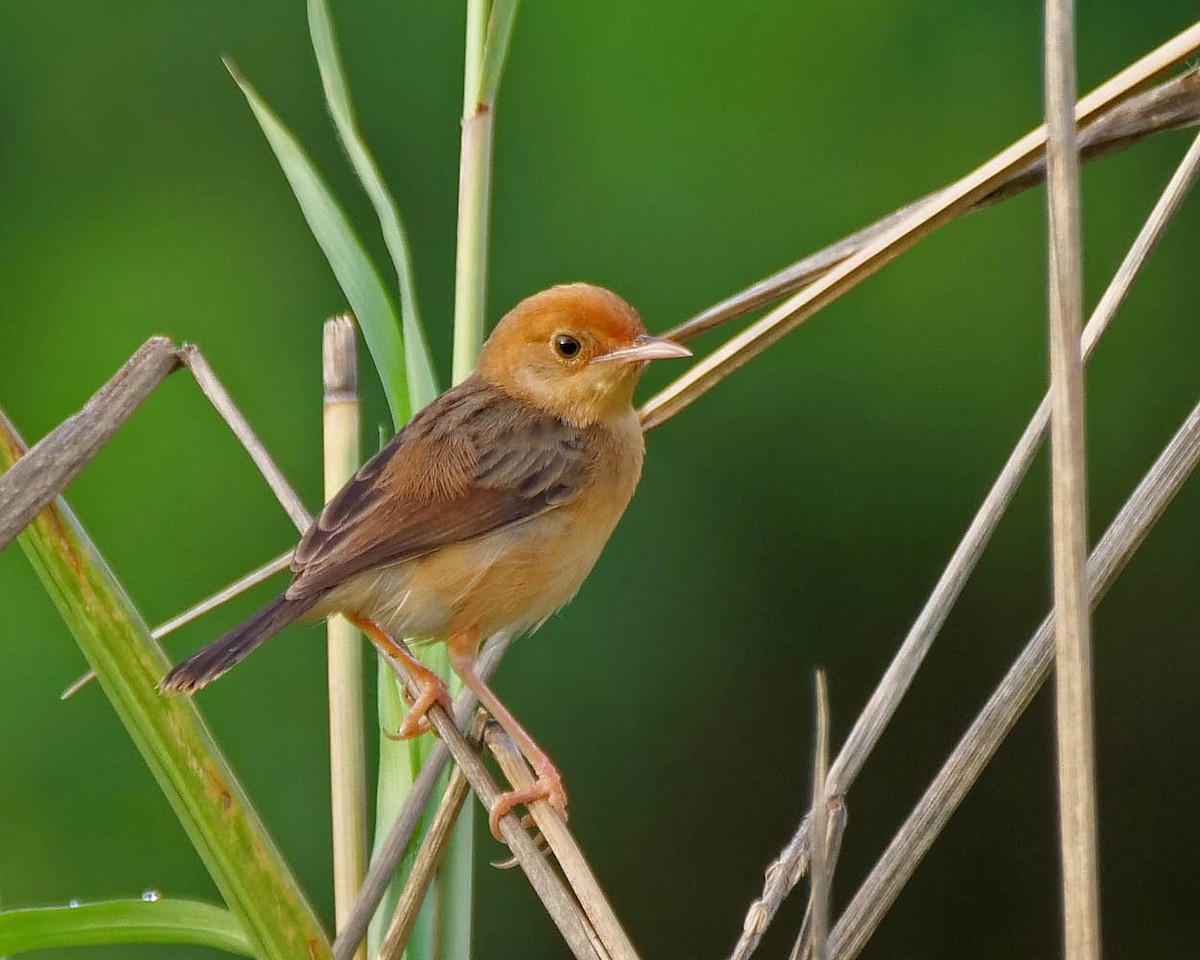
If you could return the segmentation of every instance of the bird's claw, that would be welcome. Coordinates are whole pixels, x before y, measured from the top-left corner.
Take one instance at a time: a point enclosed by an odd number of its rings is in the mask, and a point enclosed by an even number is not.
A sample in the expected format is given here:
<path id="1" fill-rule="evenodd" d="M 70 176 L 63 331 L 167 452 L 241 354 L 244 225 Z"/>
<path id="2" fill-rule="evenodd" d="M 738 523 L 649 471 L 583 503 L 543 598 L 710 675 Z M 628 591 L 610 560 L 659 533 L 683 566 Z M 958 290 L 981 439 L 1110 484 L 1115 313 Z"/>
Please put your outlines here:
<path id="1" fill-rule="evenodd" d="M 489 812 L 489 827 L 494 837 L 499 841 L 505 842 L 500 829 L 500 820 L 516 806 L 543 800 L 565 821 L 568 817 L 567 810 L 567 797 L 561 776 L 554 767 L 539 771 L 537 780 L 529 786 L 504 792 L 494 802 Z"/>
<path id="2" fill-rule="evenodd" d="M 542 832 L 536 831 L 533 837 L 534 844 L 538 852 L 544 857 L 549 853 L 549 844 Z M 499 870 L 509 870 L 519 865 L 519 858 L 513 856 L 503 861 L 492 861 L 491 866 Z M 531 814 L 526 814 L 521 819 L 522 828 L 526 830 L 535 829 L 536 825 Z"/>
<path id="3" fill-rule="evenodd" d="M 428 717 L 428 712 L 436 702 L 450 713 L 453 705 L 446 682 L 434 674 L 422 682 L 420 693 L 414 700 L 407 685 L 402 687 L 402 695 L 410 707 L 396 734 L 385 730 L 384 734 L 391 740 L 407 740 L 430 731 L 432 727 Z"/>

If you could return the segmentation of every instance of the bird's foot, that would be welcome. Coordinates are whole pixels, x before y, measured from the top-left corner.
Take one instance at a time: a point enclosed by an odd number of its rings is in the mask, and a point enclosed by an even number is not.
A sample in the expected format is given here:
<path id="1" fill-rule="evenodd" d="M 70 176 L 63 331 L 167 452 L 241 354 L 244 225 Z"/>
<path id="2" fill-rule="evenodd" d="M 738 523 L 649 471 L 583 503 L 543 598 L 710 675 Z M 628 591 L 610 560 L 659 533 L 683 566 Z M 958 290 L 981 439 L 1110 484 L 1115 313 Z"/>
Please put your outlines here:
<path id="1" fill-rule="evenodd" d="M 424 675 L 414 676 L 414 682 L 420 683 L 420 693 L 414 700 L 406 684 L 401 690 L 409 709 L 397 732 L 382 731 L 391 740 L 407 740 L 430 731 L 432 727 L 428 717 L 428 712 L 435 703 L 440 705 L 453 717 L 453 703 L 446 683 L 434 671 L 427 671 Z"/>
<path id="2" fill-rule="evenodd" d="M 499 841 L 505 842 L 499 826 L 500 820 L 517 806 L 543 800 L 565 821 L 568 817 L 567 810 L 567 796 L 560 773 L 554 765 L 547 760 L 544 764 L 539 764 L 535 767 L 537 775 L 536 781 L 527 787 L 512 790 L 502 793 L 494 802 L 489 812 L 489 826 L 494 837 Z"/>

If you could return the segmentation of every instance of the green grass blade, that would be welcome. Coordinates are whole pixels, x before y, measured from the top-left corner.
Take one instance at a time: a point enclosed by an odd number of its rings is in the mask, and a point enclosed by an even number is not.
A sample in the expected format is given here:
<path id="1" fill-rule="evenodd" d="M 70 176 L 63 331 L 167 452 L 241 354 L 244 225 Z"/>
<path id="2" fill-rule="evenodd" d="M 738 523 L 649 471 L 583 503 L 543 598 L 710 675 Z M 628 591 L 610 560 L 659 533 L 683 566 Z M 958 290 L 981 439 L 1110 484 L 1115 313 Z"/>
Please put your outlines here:
<path id="1" fill-rule="evenodd" d="M 329 110 L 346 153 L 376 212 L 384 239 L 398 278 L 401 303 L 401 316 L 411 405 L 414 411 L 426 405 L 439 393 L 436 374 L 419 312 L 410 248 L 399 210 L 359 130 L 339 54 L 331 16 L 326 0 L 309 0 L 307 7 L 310 31 Z"/>
<path id="2" fill-rule="evenodd" d="M 393 674 L 388 666 L 380 661 L 377 673 L 377 713 L 381 730 L 376 795 L 376 822 L 372 860 L 382 844 L 415 778 L 414 765 L 419 759 L 416 753 L 416 741 L 398 742 L 390 740 L 382 733 L 396 731 L 404 717 L 405 709 Z M 403 883 L 411 868 L 415 843 L 397 869 L 396 879 L 390 884 L 370 925 L 368 932 L 368 956 L 376 956 L 399 898 Z M 410 940 L 406 956 L 413 960 L 422 956 L 421 948 Z"/>
<path id="3" fill-rule="evenodd" d="M 298 200 L 308 225 L 326 257 L 357 319 L 381 379 L 396 426 L 406 423 L 411 414 L 404 345 L 395 308 L 383 282 L 343 211 L 297 140 L 232 64 L 227 60 L 226 65 L 248 102 Z"/>
<path id="4" fill-rule="evenodd" d="M 244 957 L 254 957 L 251 946 L 236 919 L 228 910 L 202 902 L 164 899 L 159 901 L 119 900 L 67 906 L 0 911 L 0 955 L 14 954 L 46 948 L 131 943 L 190 944 L 205 946 Z"/>
<path id="5" fill-rule="evenodd" d="M 120 719 L 148 765 L 256 955 L 264 960 L 311 960 L 331 955 L 324 931 L 190 698 L 161 696 L 155 687 L 170 664 L 121 586 L 62 499 L 45 509 L 18 539 L 78 643 Z M 6 417 L 0 412 L 0 471 L 7 470 L 24 451 L 24 445 Z"/>
<path id="6" fill-rule="evenodd" d="M 492 105 L 496 99 L 505 65 L 520 0 L 494 0 L 490 14 L 484 50 L 478 97 L 478 103 Z"/>

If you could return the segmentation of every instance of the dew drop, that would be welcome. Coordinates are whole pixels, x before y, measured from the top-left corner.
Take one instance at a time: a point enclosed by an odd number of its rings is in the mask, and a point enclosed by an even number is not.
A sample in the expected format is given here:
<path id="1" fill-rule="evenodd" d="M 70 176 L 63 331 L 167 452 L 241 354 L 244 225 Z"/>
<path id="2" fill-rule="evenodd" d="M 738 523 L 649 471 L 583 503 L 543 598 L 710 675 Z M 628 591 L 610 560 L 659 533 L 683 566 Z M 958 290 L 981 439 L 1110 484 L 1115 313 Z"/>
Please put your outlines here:
<path id="1" fill-rule="evenodd" d="M 77 899 L 71 899 L 68 903 L 68 908 L 76 908 L 80 906 L 80 901 Z"/>
<path id="2" fill-rule="evenodd" d="M 158 890 L 152 889 L 147 889 L 141 894 L 141 899 L 146 902 L 158 902 L 161 898 L 161 894 Z"/>

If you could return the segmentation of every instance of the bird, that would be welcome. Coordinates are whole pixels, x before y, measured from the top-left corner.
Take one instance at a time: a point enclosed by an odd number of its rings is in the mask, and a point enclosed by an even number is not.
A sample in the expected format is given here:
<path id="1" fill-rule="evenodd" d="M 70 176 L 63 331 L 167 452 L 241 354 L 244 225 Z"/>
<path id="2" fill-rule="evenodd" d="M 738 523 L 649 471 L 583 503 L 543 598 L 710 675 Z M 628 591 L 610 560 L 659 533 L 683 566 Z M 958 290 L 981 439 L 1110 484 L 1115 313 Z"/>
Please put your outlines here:
<path id="1" fill-rule="evenodd" d="M 645 440 L 633 402 L 634 389 L 649 360 L 691 356 L 682 344 L 647 333 L 639 313 L 616 293 L 587 283 L 552 286 L 521 301 L 500 320 L 481 350 L 475 372 L 422 409 L 330 499 L 300 539 L 291 562 L 292 580 L 284 592 L 236 627 L 174 666 L 158 685 L 164 693 L 191 694 L 217 678 L 290 623 L 344 614 L 386 655 L 407 663 L 417 688 L 397 737 L 412 737 L 429 730 L 427 711 L 436 703 L 450 705 L 446 684 L 394 638 L 446 642 L 450 666 L 521 749 L 537 775 L 532 787 L 501 794 L 488 813 L 492 833 L 500 839 L 499 820 L 515 806 L 543 798 L 564 818 L 568 800 L 559 769 L 474 669 L 481 641 L 496 634 L 512 638 L 532 631 L 572 599 L 594 565 L 633 496 L 642 472 Z"/>

